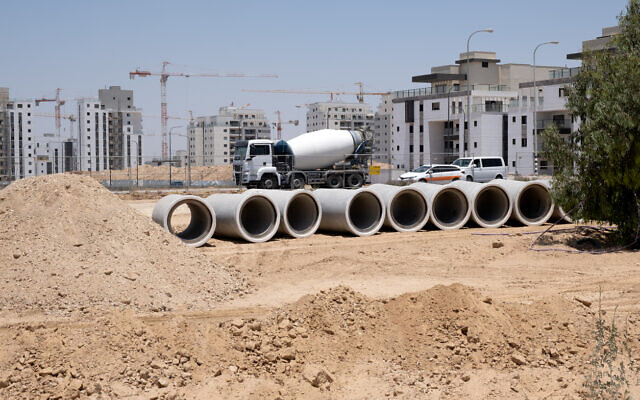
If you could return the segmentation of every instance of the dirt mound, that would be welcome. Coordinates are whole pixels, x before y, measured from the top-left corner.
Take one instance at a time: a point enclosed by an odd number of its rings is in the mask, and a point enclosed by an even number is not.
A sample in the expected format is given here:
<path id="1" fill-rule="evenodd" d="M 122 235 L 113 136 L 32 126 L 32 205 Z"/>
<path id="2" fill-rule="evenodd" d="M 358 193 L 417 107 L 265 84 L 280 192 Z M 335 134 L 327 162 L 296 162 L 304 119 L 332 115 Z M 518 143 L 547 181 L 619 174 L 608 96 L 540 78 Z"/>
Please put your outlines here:
<path id="1" fill-rule="evenodd" d="M 243 293 L 246 285 L 235 272 L 222 265 L 216 265 L 163 230 L 149 219 L 140 215 L 92 178 L 68 174 L 28 178 L 14 183 L 0 192 L 0 280 L 3 289 L 0 293 L 0 311 L 40 310 L 65 314 L 115 307 L 122 307 L 150 311 L 186 308 L 207 308 L 237 292 Z"/>
<path id="2" fill-rule="evenodd" d="M 56 393 L 70 398 L 95 394 L 116 398 L 138 395 L 148 398 L 377 398 L 397 396 L 406 398 L 513 398 L 516 392 L 521 397 L 571 397 L 578 393 L 593 343 L 590 338 L 592 316 L 586 307 L 557 298 L 526 305 L 497 304 L 462 285 L 450 285 L 387 300 L 370 299 L 346 287 L 333 288 L 272 311 L 264 319 L 240 318 L 220 322 L 220 315 L 203 313 L 193 315 L 138 318 L 131 313 L 113 313 L 92 322 L 46 325 L 20 325 L 0 330 L 0 341 L 12 344 L 0 350 L 0 398 L 29 398 Z M 631 320 L 631 335 L 638 334 L 637 320 Z M 640 344 L 632 343 L 634 353 Z"/>
<path id="3" fill-rule="evenodd" d="M 165 165 L 158 166 L 150 165 L 141 165 L 136 168 L 120 170 L 105 170 L 97 172 L 90 172 L 83 173 L 91 176 L 100 181 L 133 180 L 168 180 L 170 175 L 169 166 Z M 233 180 L 233 172 L 232 165 L 220 165 L 216 166 L 192 166 L 190 170 L 192 181 L 213 181 L 217 180 L 228 181 Z M 171 176 L 174 181 L 187 181 L 189 172 L 188 167 L 171 167 Z"/>

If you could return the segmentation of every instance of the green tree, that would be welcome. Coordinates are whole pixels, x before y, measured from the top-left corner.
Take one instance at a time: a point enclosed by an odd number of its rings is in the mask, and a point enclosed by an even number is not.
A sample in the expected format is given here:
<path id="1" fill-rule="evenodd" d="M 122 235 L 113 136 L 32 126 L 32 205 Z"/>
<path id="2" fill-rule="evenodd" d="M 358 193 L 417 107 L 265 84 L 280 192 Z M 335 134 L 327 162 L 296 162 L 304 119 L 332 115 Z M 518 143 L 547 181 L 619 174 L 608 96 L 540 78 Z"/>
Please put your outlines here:
<path id="1" fill-rule="evenodd" d="M 595 51 L 584 54 L 582 67 L 573 87 L 569 89 L 568 108 L 573 116 L 581 120 L 579 131 L 562 136 L 554 126 L 544 132 L 544 156 L 553 162 L 555 170 L 552 185 L 554 199 L 567 211 L 575 208 L 573 218 L 609 223 L 617 225 L 620 241 L 627 241 L 635 237 L 638 224 L 638 199 L 640 195 L 640 0 L 630 0 L 625 12 L 618 17 L 621 33 L 612 40 L 616 51 Z"/>

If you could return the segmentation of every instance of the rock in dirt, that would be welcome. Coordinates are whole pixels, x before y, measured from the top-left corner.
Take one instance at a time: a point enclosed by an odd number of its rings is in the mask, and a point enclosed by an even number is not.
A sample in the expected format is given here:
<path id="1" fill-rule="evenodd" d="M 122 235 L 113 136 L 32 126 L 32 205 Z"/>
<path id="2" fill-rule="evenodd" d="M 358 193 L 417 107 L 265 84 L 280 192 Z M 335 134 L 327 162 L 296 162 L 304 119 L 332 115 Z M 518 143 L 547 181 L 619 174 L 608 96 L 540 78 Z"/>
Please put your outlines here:
<path id="1" fill-rule="evenodd" d="M 574 299 L 578 302 L 582 304 L 587 307 L 590 307 L 592 304 L 592 302 L 581 298 L 575 297 Z"/>
<path id="2" fill-rule="evenodd" d="M 333 377 L 324 369 L 321 366 L 313 364 L 307 364 L 304 368 L 302 374 L 303 379 L 308 382 L 315 387 L 320 387 L 333 382 Z"/>
<path id="3" fill-rule="evenodd" d="M 523 355 L 522 355 L 518 353 L 513 353 L 511 356 L 511 361 L 517 365 L 520 366 L 526 364 L 526 360 Z"/>
<path id="4" fill-rule="evenodd" d="M 505 245 L 501 242 L 497 241 L 492 243 L 492 248 L 501 248 Z"/>

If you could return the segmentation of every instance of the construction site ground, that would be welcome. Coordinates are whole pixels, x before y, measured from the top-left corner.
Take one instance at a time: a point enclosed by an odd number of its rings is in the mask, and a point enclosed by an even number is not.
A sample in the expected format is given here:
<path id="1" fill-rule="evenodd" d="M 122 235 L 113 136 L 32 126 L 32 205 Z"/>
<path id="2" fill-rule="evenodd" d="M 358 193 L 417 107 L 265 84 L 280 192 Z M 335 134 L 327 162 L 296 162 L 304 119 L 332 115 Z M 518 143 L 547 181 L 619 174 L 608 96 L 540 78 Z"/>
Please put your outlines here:
<path id="1" fill-rule="evenodd" d="M 583 384 L 591 368 L 589 361 L 595 347 L 595 320 L 600 298 L 607 322 L 615 317 L 621 329 L 628 329 L 631 358 L 640 362 L 640 259 L 637 250 L 598 255 L 530 251 L 531 233 L 545 227 L 511 227 L 499 229 L 466 228 L 456 231 L 427 230 L 415 233 L 385 232 L 362 238 L 322 233 L 303 239 L 280 238 L 259 244 L 217 239 L 194 251 L 193 262 L 206 262 L 225 267 L 225 294 L 198 308 L 168 307 L 142 295 L 138 309 L 123 302 L 94 310 L 90 304 L 83 312 L 62 313 L 16 307 L 0 309 L 0 398 L 172 398 L 370 399 L 374 398 L 577 399 L 587 396 Z M 599 247 L 599 236 L 576 240 L 574 232 L 552 234 L 541 246 Z M 120 200 L 142 216 L 149 219 L 154 200 Z M 118 275 L 100 266 L 96 280 Z M 189 268 L 190 284 L 198 286 L 198 269 Z M 632 381 L 632 390 L 638 395 L 638 381 Z M 55 270 L 56 258 L 46 260 Z M 73 296 L 61 290 L 64 299 Z M 181 294 L 187 300 L 192 292 Z"/>

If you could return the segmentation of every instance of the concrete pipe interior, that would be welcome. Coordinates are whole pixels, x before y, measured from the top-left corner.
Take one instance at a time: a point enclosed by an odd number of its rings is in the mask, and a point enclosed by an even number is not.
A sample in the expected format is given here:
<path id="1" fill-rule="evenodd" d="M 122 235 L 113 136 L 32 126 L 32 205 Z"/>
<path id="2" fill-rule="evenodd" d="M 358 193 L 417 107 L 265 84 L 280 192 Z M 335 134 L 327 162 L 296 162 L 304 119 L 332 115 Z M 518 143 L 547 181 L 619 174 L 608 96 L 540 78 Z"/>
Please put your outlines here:
<path id="1" fill-rule="evenodd" d="M 484 223 L 488 225 L 493 225 L 499 223 L 505 219 L 509 210 L 509 199 L 506 193 L 501 189 L 497 187 L 486 187 L 479 192 L 475 199 L 475 203 L 474 204 L 476 216 Z"/>
<path id="2" fill-rule="evenodd" d="M 552 205 L 551 197 L 547 189 L 541 185 L 533 184 L 521 191 L 517 205 L 521 216 L 525 219 L 533 223 L 535 223 L 547 216 Z"/>
<path id="3" fill-rule="evenodd" d="M 354 229 L 360 233 L 368 233 L 379 224 L 383 214 L 383 207 L 377 196 L 369 192 L 360 192 L 355 194 L 349 205 L 347 212 L 349 220 Z"/>
<path id="4" fill-rule="evenodd" d="M 191 199 L 185 199 L 176 203 L 169 212 L 167 216 L 167 226 L 172 233 L 188 244 L 197 243 L 206 237 L 209 233 L 214 222 L 211 212 L 206 205 L 202 202 Z"/>
<path id="5" fill-rule="evenodd" d="M 304 234 L 310 231 L 315 225 L 319 216 L 319 211 L 318 206 L 315 201 L 309 194 L 302 193 L 293 197 L 287 208 L 285 217 L 290 228 L 297 234 Z"/>
<path id="6" fill-rule="evenodd" d="M 432 215 L 437 222 L 444 227 L 454 227 L 461 223 L 467 214 L 469 205 L 465 196 L 460 190 L 444 189 L 434 198 L 432 209 Z"/>
<path id="7" fill-rule="evenodd" d="M 424 220 L 428 210 L 424 198 L 418 193 L 412 190 L 406 190 L 400 192 L 393 198 L 390 209 L 390 216 L 394 223 L 405 229 L 410 229 L 414 228 Z"/>
<path id="8" fill-rule="evenodd" d="M 260 196 L 255 196 L 246 200 L 243 204 L 239 213 L 241 226 L 247 235 L 256 239 L 260 239 L 269 234 L 277 223 L 277 213 L 272 203 L 267 198 Z"/>

